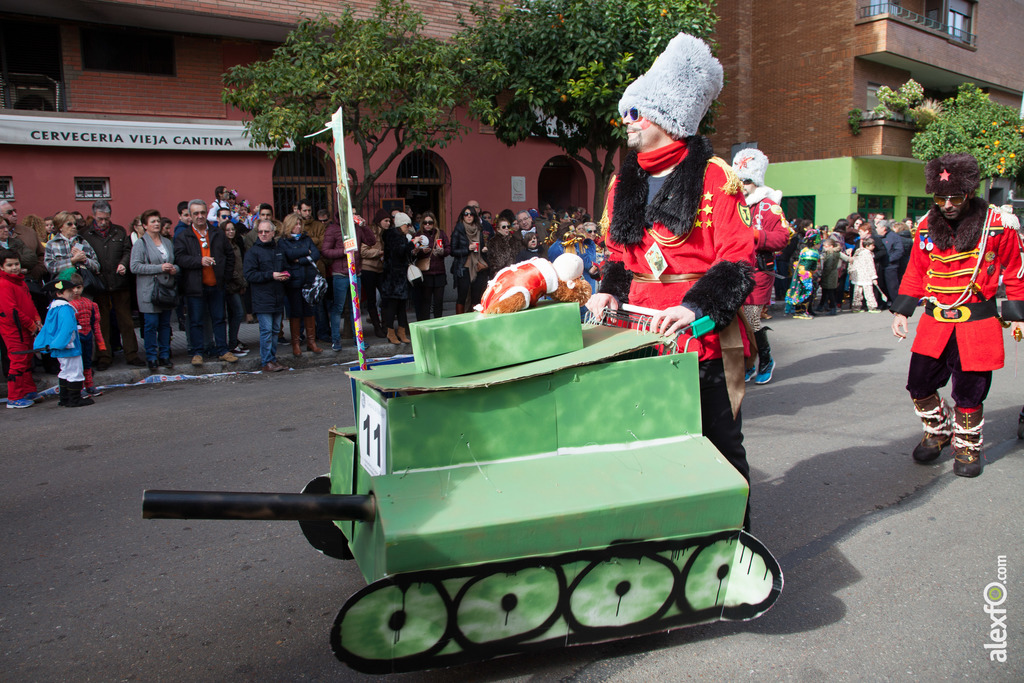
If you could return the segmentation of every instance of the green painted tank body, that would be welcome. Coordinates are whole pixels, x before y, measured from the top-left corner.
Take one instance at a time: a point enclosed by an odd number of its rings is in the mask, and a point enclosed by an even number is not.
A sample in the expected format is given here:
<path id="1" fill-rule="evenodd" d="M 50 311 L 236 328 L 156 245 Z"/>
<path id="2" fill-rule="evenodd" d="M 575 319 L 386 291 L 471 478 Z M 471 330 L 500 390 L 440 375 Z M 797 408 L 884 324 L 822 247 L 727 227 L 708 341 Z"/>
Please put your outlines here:
<path id="1" fill-rule="evenodd" d="M 748 483 L 701 433 L 697 354 L 651 355 L 660 337 L 612 327 L 583 326 L 582 348 L 539 360 L 457 376 L 438 376 L 435 363 L 385 365 L 352 373 L 356 427 L 332 431 L 330 493 L 374 495 L 378 512 L 372 523 L 337 522 L 369 586 L 351 598 L 339 614 L 331 638 L 337 656 L 354 668 L 379 673 L 449 665 L 548 647 L 613 639 L 715 620 L 754 618 L 769 608 L 782 590 L 782 575 L 775 560 L 757 540 L 742 531 Z"/>

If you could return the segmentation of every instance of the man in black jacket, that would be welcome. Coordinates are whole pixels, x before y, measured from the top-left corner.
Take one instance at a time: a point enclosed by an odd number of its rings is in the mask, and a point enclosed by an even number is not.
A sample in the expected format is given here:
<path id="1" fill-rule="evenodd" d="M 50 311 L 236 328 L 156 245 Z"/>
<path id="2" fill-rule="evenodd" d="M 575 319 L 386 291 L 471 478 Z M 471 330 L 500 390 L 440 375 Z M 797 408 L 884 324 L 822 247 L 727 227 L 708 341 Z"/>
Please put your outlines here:
<path id="1" fill-rule="evenodd" d="M 180 288 L 187 305 L 190 331 L 189 340 L 192 366 L 203 365 L 203 323 L 208 319 L 212 327 L 215 342 L 213 352 L 222 362 L 235 363 L 239 359 L 227 349 L 225 310 L 225 282 L 234 269 L 234 254 L 222 231 L 207 224 L 207 207 L 202 199 L 194 199 L 189 204 L 189 212 L 192 218 L 192 224 L 189 229 L 182 231 L 174 240 L 175 262 L 181 269 Z"/>
<path id="2" fill-rule="evenodd" d="M 285 296 L 284 284 L 289 278 L 284 257 L 274 239 L 275 225 L 270 219 L 259 220 L 255 229 L 257 240 L 244 256 L 243 276 L 250 285 L 253 311 L 259 323 L 261 364 L 264 372 L 277 372 L 287 369 L 278 363 L 276 355 L 277 347 L 277 330 L 281 327 Z"/>
<path id="3" fill-rule="evenodd" d="M 93 291 L 92 295 L 100 311 L 100 328 L 102 336 L 107 342 L 105 347 L 97 350 L 95 369 L 102 372 L 109 368 L 112 362 L 111 335 L 111 316 L 117 324 L 126 361 L 130 365 L 141 367 L 147 365 L 138 354 L 138 344 L 131 313 L 131 299 L 134 289 L 128 274 L 132 244 L 124 228 L 111 222 L 111 206 L 106 200 L 98 200 L 92 204 L 93 226 L 82 235 L 96 253 L 100 266 L 99 277 L 105 287 L 105 291 Z"/>

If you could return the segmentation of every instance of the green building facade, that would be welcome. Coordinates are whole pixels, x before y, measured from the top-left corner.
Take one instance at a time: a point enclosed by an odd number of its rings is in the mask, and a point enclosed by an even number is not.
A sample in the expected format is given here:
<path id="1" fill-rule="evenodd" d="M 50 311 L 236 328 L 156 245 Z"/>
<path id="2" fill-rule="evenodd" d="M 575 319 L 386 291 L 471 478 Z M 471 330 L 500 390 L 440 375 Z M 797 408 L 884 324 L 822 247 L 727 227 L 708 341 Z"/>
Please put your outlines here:
<path id="1" fill-rule="evenodd" d="M 826 224 L 834 227 L 837 220 L 855 212 L 868 213 L 883 212 L 887 217 L 900 220 L 910 215 L 915 220 L 927 213 L 931 201 L 925 190 L 923 161 L 844 157 L 840 158 L 794 162 L 771 163 L 766 174 L 766 184 L 783 192 L 783 208 L 788 219 L 808 218 L 818 225 Z"/>

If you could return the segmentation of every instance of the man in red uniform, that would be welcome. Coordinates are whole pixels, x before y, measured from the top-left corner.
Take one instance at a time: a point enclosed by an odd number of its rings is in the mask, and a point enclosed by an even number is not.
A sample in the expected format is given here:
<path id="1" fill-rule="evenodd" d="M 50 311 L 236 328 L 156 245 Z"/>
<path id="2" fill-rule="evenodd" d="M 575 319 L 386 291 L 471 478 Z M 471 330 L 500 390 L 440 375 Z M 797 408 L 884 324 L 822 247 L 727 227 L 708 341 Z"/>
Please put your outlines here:
<path id="1" fill-rule="evenodd" d="M 775 254 L 786 246 L 792 234 L 779 205 L 783 193 L 765 185 L 765 174 L 769 161 L 761 150 L 748 148 L 739 151 L 734 157 L 732 167 L 742 183 L 742 190 L 746 204 L 751 213 L 751 223 L 754 230 L 755 261 L 755 288 L 744 304 L 743 310 L 757 343 L 758 363 L 749 368 L 745 376 L 746 381 L 753 379 L 756 384 L 766 384 L 771 380 L 775 365 L 767 335 L 767 328 L 761 326 L 761 318 L 764 307 L 770 305 L 775 279 Z"/>
<path id="2" fill-rule="evenodd" d="M 1014 230 L 1004 229 L 1001 212 L 973 195 L 981 179 L 977 160 L 969 154 L 951 154 L 929 161 L 925 166 L 926 190 L 934 195 L 935 204 L 917 228 L 909 264 L 893 306 L 892 332 L 899 338 L 907 337 L 907 319 L 921 301 L 926 309 L 914 340 L 907 387 L 926 434 L 913 453 L 914 460 L 923 464 L 934 460 L 951 440 L 955 457 L 954 474 L 975 478 L 982 472 L 983 403 L 990 387 L 993 372 L 1004 364 L 1004 344 L 994 296 L 1002 273 L 1008 299 L 1002 306 L 1002 319 L 1013 322 L 1011 332 L 1020 331 L 1024 317 L 1024 285 L 1020 246 Z M 936 392 L 952 378 L 951 397 L 954 403 L 952 414 Z"/>
<path id="3" fill-rule="evenodd" d="M 700 121 L 723 86 L 723 69 L 701 40 L 679 33 L 647 72 L 626 89 L 620 103 L 630 150 L 609 190 L 605 216 L 609 223 L 601 291 L 590 298 L 586 307 L 597 316 L 605 308 L 617 309 L 621 301 L 663 311 L 653 319 L 653 329 L 672 337 L 697 318 L 707 314 L 715 323 L 715 331 L 693 341 L 698 351 L 703 433 L 748 481 L 749 477 L 738 404 L 742 398 L 746 338 L 738 326 L 737 313 L 753 287 L 754 242 L 738 179 L 728 164 L 713 156 L 709 140 L 696 134 Z M 749 507 L 745 526 L 749 529 Z"/>

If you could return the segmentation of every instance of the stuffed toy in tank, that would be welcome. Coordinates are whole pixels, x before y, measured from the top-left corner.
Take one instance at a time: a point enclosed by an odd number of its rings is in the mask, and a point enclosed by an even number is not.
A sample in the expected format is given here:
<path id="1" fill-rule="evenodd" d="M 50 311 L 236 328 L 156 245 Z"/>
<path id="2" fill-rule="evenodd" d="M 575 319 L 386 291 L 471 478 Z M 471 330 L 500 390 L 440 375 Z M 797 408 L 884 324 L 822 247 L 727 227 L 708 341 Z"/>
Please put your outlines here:
<path id="1" fill-rule="evenodd" d="M 538 257 L 503 268 L 489 282 L 481 301 L 474 309 L 485 314 L 509 313 L 523 310 L 536 305 L 539 299 L 546 295 L 559 302 L 569 302 L 585 305 L 591 294 L 591 288 L 583 278 L 583 261 L 577 254 L 562 254 L 553 262 Z"/>

